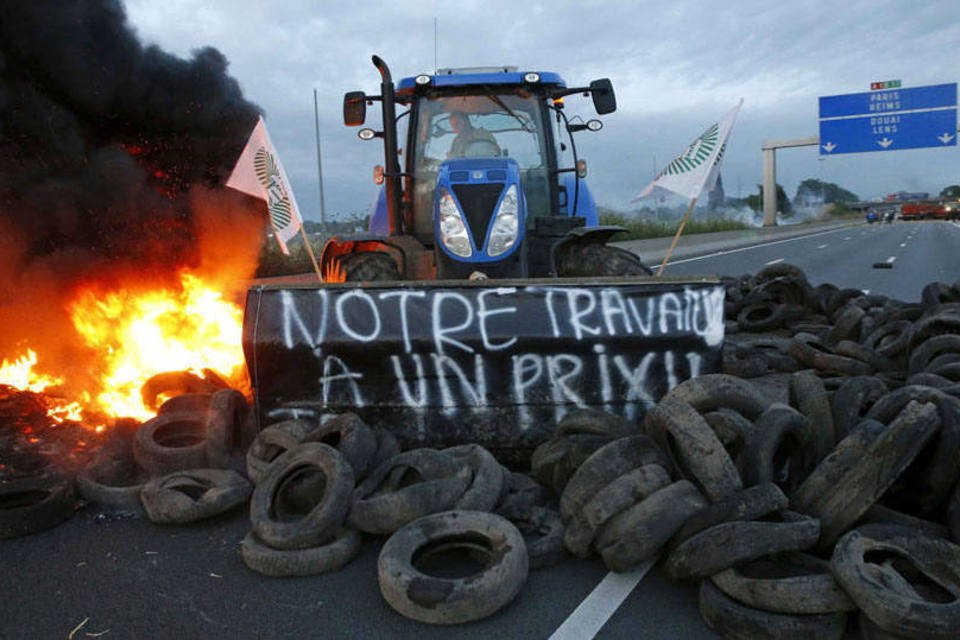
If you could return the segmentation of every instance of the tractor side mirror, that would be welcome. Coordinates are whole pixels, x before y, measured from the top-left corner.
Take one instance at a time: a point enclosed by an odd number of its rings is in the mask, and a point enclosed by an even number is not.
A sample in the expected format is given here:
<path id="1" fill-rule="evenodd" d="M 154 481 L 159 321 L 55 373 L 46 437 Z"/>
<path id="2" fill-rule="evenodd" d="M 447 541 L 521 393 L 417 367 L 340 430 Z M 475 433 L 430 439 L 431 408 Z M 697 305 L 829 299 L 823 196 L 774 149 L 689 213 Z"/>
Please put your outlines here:
<path id="1" fill-rule="evenodd" d="M 608 78 L 593 80 L 589 86 L 596 112 L 600 115 L 610 114 L 616 110 L 616 99 L 612 83 Z"/>
<path id="2" fill-rule="evenodd" d="M 358 126 L 364 124 L 366 112 L 366 96 L 363 91 L 351 91 L 344 94 L 343 111 L 344 124 L 347 126 Z"/>

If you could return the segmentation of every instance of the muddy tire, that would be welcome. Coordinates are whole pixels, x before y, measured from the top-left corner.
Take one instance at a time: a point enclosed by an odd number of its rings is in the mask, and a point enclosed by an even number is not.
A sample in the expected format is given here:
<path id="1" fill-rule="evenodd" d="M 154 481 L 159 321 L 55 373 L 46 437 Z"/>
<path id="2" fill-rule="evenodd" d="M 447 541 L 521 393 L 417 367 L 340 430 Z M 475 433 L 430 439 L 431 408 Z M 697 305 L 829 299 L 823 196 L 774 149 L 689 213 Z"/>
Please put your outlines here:
<path id="1" fill-rule="evenodd" d="M 895 359 L 907 353 L 909 346 L 912 323 L 908 320 L 900 320 L 887 322 L 878 327 L 868 335 L 863 345 L 876 351 L 879 356 Z"/>
<path id="2" fill-rule="evenodd" d="M 524 513 L 507 519 L 516 526 L 523 536 L 527 548 L 529 570 L 535 570 L 553 566 L 568 557 L 564 544 L 565 528 L 558 512 L 552 508 L 541 506 L 536 506 Z"/>
<path id="3" fill-rule="evenodd" d="M 305 436 L 305 442 L 319 442 L 330 446 L 337 450 L 351 466 L 355 480 L 365 477 L 378 450 L 378 443 L 376 434 L 355 414 L 348 412 L 336 416 L 328 420 Z"/>
<path id="4" fill-rule="evenodd" d="M 647 432 L 671 458 L 684 477 L 695 482 L 700 489 L 712 502 L 741 490 L 742 484 L 739 473 L 717 436 L 703 418 L 688 403 L 673 399 L 664 399 L 647 412 L 644 425 Z"/>
<path id="5" fill-rule="evenodd" d="M 796 614 L 819 614 L 854 611 L 856 606 L 837 583 L 831 572 L 829 563 L 814 556 L 791 553 L 741 564 L 724 570 L 711 577 L 712 582 L 728 596 L 740 603 L 754 608 L 777 613 Z"/>
<path id="6" fill-rule="evenodd" d="M 343 272 L 345 282 L 365 282 L 398 281 L 402 279 L 396 260 L 384 252 L 373 251 L 354 253 L 339 258 L 339 264 Z"/>
<path id="7" fill-rule="evenodd" d="M 430 449 L 415 449 L 403 453 L 389 460 L 373 471 L 355 490 L 353 503 L 347 519 L 350 526 L 364 532 L 379 535 L 390 534 L 416 519 L 432 514 L 449 510 L 463 495 L 469 485 L 472 475 L 469 466 L 462 464 L 449 454 Z"/>
<path id="8" fill-rule="evenodd" d="M 273 577 L 284 577 L 316 575 L 336 571 L 358 555 L 362 547 L 361 535 L 357 532 L 349 529 L 343 529 L 334 534 L 333 538 L 320 545 L 305 549 L 285 550 L 274 549 L 265 544 L 251 531 L 241 542 L 241 553 L 244 563 L 251 569 L 261 574 Z"/>
<path id="9" fill-rule="evenodd" d="M 617 438 L 635 435 L 641 432 L 640 426 L 621 416 L 607 412 L 594 409 L 578 409 L 564 416 L 559 422 L 555 431 L 555 436 L 562 436 L 574 434 L 589 434 Z"/>
<path id="10" fill-rule="evenodd" d="M 813 638 L 820 640 L 839 640 L 843 638 L 846 625 L 846 615 L 842 613 L 811 615 L 793 615 L 767 612 L 744 605 L 727 596 L 709 580 L 703 580 L 700 586 L 699 607 L 700 613 L 707 625 L 728 640 L 809 640 Z"/>
<path id="11" fill-rule="evenodd" d="M 611 437 L 605 435 L 583 434 L 569 434 L 562 436 L 556 436 L 544 442 L 535 449 L 531 458 L 531 474 L 542 483 L 550 488 L 558 495 L 562 494 L 567 483 L 584 461 L 597 450 L 612 441 Z"/>
<path id="12" fill-rule="evenodd" d="M 707 505 L 706 501 L 692 483 L 686 480 L 681 480 L 658 490 L 632 507 L 616 515 L 605 524 L 596 539 L 595 545 L 608 569 L 618 572 L 626 571 L 643 561 L 652 558 L 660 550 L 687 519 Z"/>
<path id="13" fill-rule="evenodd" d="M 173 397 L 185 394 L 210 394 L 226 386 L 220 378 L 208 379 L 188 371 L 171 371 L 157 374 L 148 379 L 141 387 L 141 398 L 145 406 L 152 410 L 156 411 L 158 407 L 158 399 L 162 396 Z"/>
<path id="14" fill-rule="evenodd" d="M 573 516 L 568 522 L 564 535 L 564 545 L 570 552 L 579 557 L 584 558 L 590 554 L 593 542 L 602 527 L 612 518 L 670 483 L 670 476 L 660 464 L 648 464 L 623 474 L 608 484 L 590 498 Z"/>
<path id="15" fill-rule="evenodd" d="M 153 478 L 143 486 L 140 497 L 145 511 L 152 522 L 163 524 L 184 524 L 220 515 L 245 503 L 251 494 L 252 485 L 239 474 L 231 470 L 219 469 L 197 469 L 177 472 Z"/>
<path id="16" fill-rule="evenodd" d="M 288 420 L 272 424 L 258 434 L 248 450 L 246 457 L 246 465 L 247 475 L 254 484 L 259 484 L 269 465 L 281 455 L 286 452 L 297 447 L 316 426 L 316 422 L 304 420 Z"/>
<path id="17" fill-rule="evenodd" d="M 403 616 L 430 624 L 457 624 L 482 619 L 498 611 L 516 597 L 526 580 L 528 573 L 527 549 L 521 534 L 509 521 L 493 514 L 467 511 L 450 511 L 421 518 L 410 523 L 393 534 L 381 549 L 378 562 L 378 579 L 381 592 L 388 604 Z M 457 549 L 485 557 L 486 562 L 480 571 L 464 577 L 450 578 L 432 575 L 415 566 L 435 554 Z"/>
<path id="18" fill-rule="evenodd" d="M 726 522 L 758 520 L 788 507 L 788 498 L 779 487 L 771 483 L 750 487 L 710 505 L 694 514 L 680 527 L 671 540 L 668 547 L 671 551 L 684 541 L 700 532 Z"/>
<path id="19" fill-rule="evenodd" d="M 505 479 L 503 469 L 492 454 L 480 445 L 469 444 L 449 448 L 442 450 L 470 468 L 473 476 L 468 486 L 462 495 L 454 504 L 453 509 L 458 510 L 484 511 L 488 512 L 493 510 L 500 498 Z"/>
<path id="20" fill-rule="evenodd" d="M 506 479 L 506 489 L 495 509 L 496 513 L 509 519 L 518 518 L 533 508 L 546 505 L 548 501 L 548 490 L 538 481 L 534 478 L 525 474 L 514 472 L 507 472 Z"/>
<path id="21" fill-rule="evenodd" d="M 340 529 L 349 510 L 354 486 L 354 478 L 352 468 L 338 451 L 327 445 L 319 443 L 305 443 L 283 454 L 272 463 L 253 493 L 250 509 L 250 517 L 254 533 L 269 546 L 278 549 L 303 549 L 321 544 Z"/>
<path id="22" fill-rule="evenodd" d="M 733 462 L 737 464 L 746 446 L 753 428 L 753 423 L 736 411 L 731 409 L 719 409 L 714 411 L 703 414 L 704 419 L 715 433 Z"/>
<path id="23" fill-rule="evenodd" d="M 374 431 L 376 436 L 377 448 L 376 452 L 372 461 L 368 468 L 368 472 L 376 468 L 381 464 L 386 461 L 401 453 L 401 449 L 397 438 L 388 429 L 381 427 L 377 427 Z M 357 478 L 358 482 L 364 478 Z"/>
<path id="24" fill-rule="evenodd" d="M 884 382 L 872 376 L 858 376 L 847 380 L 838 388 L 834 395 L 832 409 L 836 441 L 838 442 L 847 436 L 856 425 L 864 418 L 871 407 L 889 391 Z"/>
<path id="25" fill-rule="evenodd" d="M 675 579 L 706 578 L 739 563 L 778 553 L 807 550 L 815 545 L 820 535 L 820 525 L 817 519 L 785 511 L 782 522 L 762 521 L 735 521 L 723 523 L 702 531 L 682 542 L 668 556 L 665 565 L 668 574 Z"/>
<path id="26" fill-rule="evenodd" d="M 253 425 L 248 421 L 249 406 L 241 393 L 232 389 L 226 389 L 215 392 L 209 402 L 205 445 L 207 461 L 211 467 L 241 471 L 243 467 L 244 454 L 257 434 L 251 430 Z"/>
<path id="27" fill-rule="evenodd" d="M 800 333 L 793 337 L 788 353 L 805 366 L 811 367 L 824 374 L 846 376 L 871 375 L 874 371 L 872 366 L 858 360 L 838 355 L 813 335 Z"/>
<path id="28" fill-rule="evenodd" d="M 814 445 L 809 422 L 801 413 L 786 405 L 774 403 L 757 419 L 741 459 L 740 470 L 745 486 L 751 486 L 763 483 L 775 482 L 789 495 L 803 482 L 814 466 Z"/>
<path id="29" fill-rule="evenodd" d="M 72 516 L 74 512 L 75 498 L 73 482 L 64 478 L 47 476 L 17 479 L 0 484 L 0 539 L 12 538 L 40 532 L 58 525 Z"/>
<path id="30" fill-rule="evenodd" d="M 211 403 L 212 394 L 208 393 L 188 393 L 171 398 L 160 405 L 157 411 L 157 415 L 176 413 L 206 413 Z"/>
<path id="31" fill-rule="evenodd" d="M 581 242 L 571 241 L 558 248 L 555 256 L 557 275 L 561 277 L 643 276 L 652 275 L 652 271 L 643 264 L 639 256 L 624 249 L 594 242 Z"/>
<path id="32" fill-rule="evenodd" d="M 106 457 L 95 460 L 76 476 L 77 491 L 84 500 L 109 508 L 141 513 L 142 509 L 140 493 L 148 477 L 132 458 L 116 458 Z"/>
<path id="33" fill-rule="evenodd" d="M 867 525 L 849 532 L 838 541 L 831 560 L 831 566 L 837 580 L 850 597 L 869 619 L 881 629 L 906 636 L 937 639 L 956 638 L 960 621 L 960 547 L 945 540 L 926 537 L 914 530 L 897 526 Z"/>
<path id="34" fill-rule="evenodd" d="M 939 423 L 935 407 L 931 404 L 922 404 L 912 401 L 887 428 L 875 438 L 865 450 L 861 460 L 849 471 L 827 495 L 817 500 L 810 501 L 805 512 L 821 519 L 821 545 L 826 546 L 830 545 L 854 524 L 872 504 L 878 500 L 911 463 L 935 434 Z"/>
<path id="35" fill-rule="evenodd" d="M 670 467 L 668 461 L 650 438 L 644 435 L 637 435 L 616 440 L 600 448 L 582 463 L 566 485 L 560 499 L 560 513 L 565 523 L 570 521 L 581 508 L 592 500 L 597 492 L 623 474 L 646 464 L 660 464 L 665 470 Z"/>
<path id="36" fill-rule="evenodd" d="M 158 416 L 146 422 L 136 431 L 133 443 L 134 458 L 141 467 L 152 475 L 162 475 L 176 471 L 190 469 L 207 468 L 206 441 L 206 414 L 194 414 L 170 413 Z"/>
<path id="37" fill-rule="evenodd" d="M 814 454 L 813 458 L 814 462 L 819 462 L 832 450 L 836 442 L 835 432 L 832 411 L 827 391 L 821 379 L 810 371 L 804 371 L 793 374 L 790 378 L 790 404 L 801 412 L 808 420 L 810 439 Z"/>
<path id="38" fill-rule="evenodd" d="M 701 414 L 723 408 L 736 410 L 750 420 L 754 420 L 765 410 L 769 403 L 756 389 L 751 383 L 731 375 L 723 374 L 706 374 L 685 381 L 670 391 L 665 398 L 684 401 Z"/>

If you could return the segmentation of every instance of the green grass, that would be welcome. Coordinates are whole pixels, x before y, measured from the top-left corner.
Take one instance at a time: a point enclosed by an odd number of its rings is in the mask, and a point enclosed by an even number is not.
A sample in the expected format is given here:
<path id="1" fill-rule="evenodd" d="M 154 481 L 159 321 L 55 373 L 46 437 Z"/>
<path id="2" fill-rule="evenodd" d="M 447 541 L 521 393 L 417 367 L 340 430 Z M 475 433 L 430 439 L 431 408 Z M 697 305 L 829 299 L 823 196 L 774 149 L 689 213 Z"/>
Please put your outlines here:
<path id="1" fill-rule="evenodd" d="M 674 236 L 681 219 L 669 220 L 645 219 L 628 218 L 622 215 L 608 213 L 601 216 L 600 221 L 601 225 L 613 225 L 625 227 L 628 231 L 615 237 L 617 241 L 666 237 Z M 688 222 L 683 231 L 684 235 L 748 229 L 752 227 L 742 222 L 723 217 L 715 216 L 704 218 L 698 218 L 695 213 Z"/>

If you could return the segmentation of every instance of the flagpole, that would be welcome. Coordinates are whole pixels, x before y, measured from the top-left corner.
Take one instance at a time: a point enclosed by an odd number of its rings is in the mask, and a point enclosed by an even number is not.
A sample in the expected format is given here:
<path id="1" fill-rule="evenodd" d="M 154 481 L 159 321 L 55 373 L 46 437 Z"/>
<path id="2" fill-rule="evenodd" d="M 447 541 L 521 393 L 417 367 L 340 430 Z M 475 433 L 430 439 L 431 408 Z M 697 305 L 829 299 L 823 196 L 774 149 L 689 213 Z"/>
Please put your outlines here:
<path id="1" fill-rule="evenodd" d="M 697 201 L 697 197 L 693 197 L 687 210 L 678 228 L 671 244 L 656 274 L 657 278 L 661 276 L 676 246 L 684 228 L 690 217 Z"/>
<path id="2" fill-rule="evenodd" d="M 306 233 L 303 223 L 301 221 L 300 229 L 306 249 L 312 264 L 315 273 L 320 283 L 324 282 L 323 278 L 313 251 L 311 243 Z"/>

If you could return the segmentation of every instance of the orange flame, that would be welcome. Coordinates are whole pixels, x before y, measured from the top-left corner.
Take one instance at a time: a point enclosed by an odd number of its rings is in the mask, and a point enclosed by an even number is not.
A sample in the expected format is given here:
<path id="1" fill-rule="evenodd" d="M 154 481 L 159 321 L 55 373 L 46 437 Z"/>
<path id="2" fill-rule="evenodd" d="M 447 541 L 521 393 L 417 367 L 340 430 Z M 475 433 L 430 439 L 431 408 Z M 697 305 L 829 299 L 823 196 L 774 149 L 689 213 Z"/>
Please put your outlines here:
<path id="1" fill-rule="evenodd" d="M 339 259 L 335 258 L 327 263 L 324 268 L 323 278 L 323 282 L 328 283 L 341 283 L 346 281 L 346 274 Z"/>
<path id="2" fill-rule="evenodd" d="M 222 293 L 191 273 L 181 272 L 179 289 L 158 289 L 141 292 L 123 288 L 105 293 L 91 289 L 83 292 L 70 306 L 69 312 L 76 330 L 86 344 L 100 354 L 100 388 L 91 394 L 92 407 L 109 415 L 146 419 L 155 413 L 143 405 L 140 392 L 142 385 L 153 375 L 166 371 L 189 370 L 202 376 L 201 369 L 208 368 L 223 374 L 234 387 L 248 390 L 242 350 L 242 311 L 240 307 L 224 299 Z"/>
<path id="3" fill-rule="evenodd" d="M 63 383 L 64 379 L 37 373 L 33 369 L 37 363 L 37 354 L 32 349 L 28 349 L 25 354 L 11 362 L 5 359 L 0 364 L 0 384 L 11 386 L 21 390 L 41 393 L 49 387 L 53 387 Z"/>

